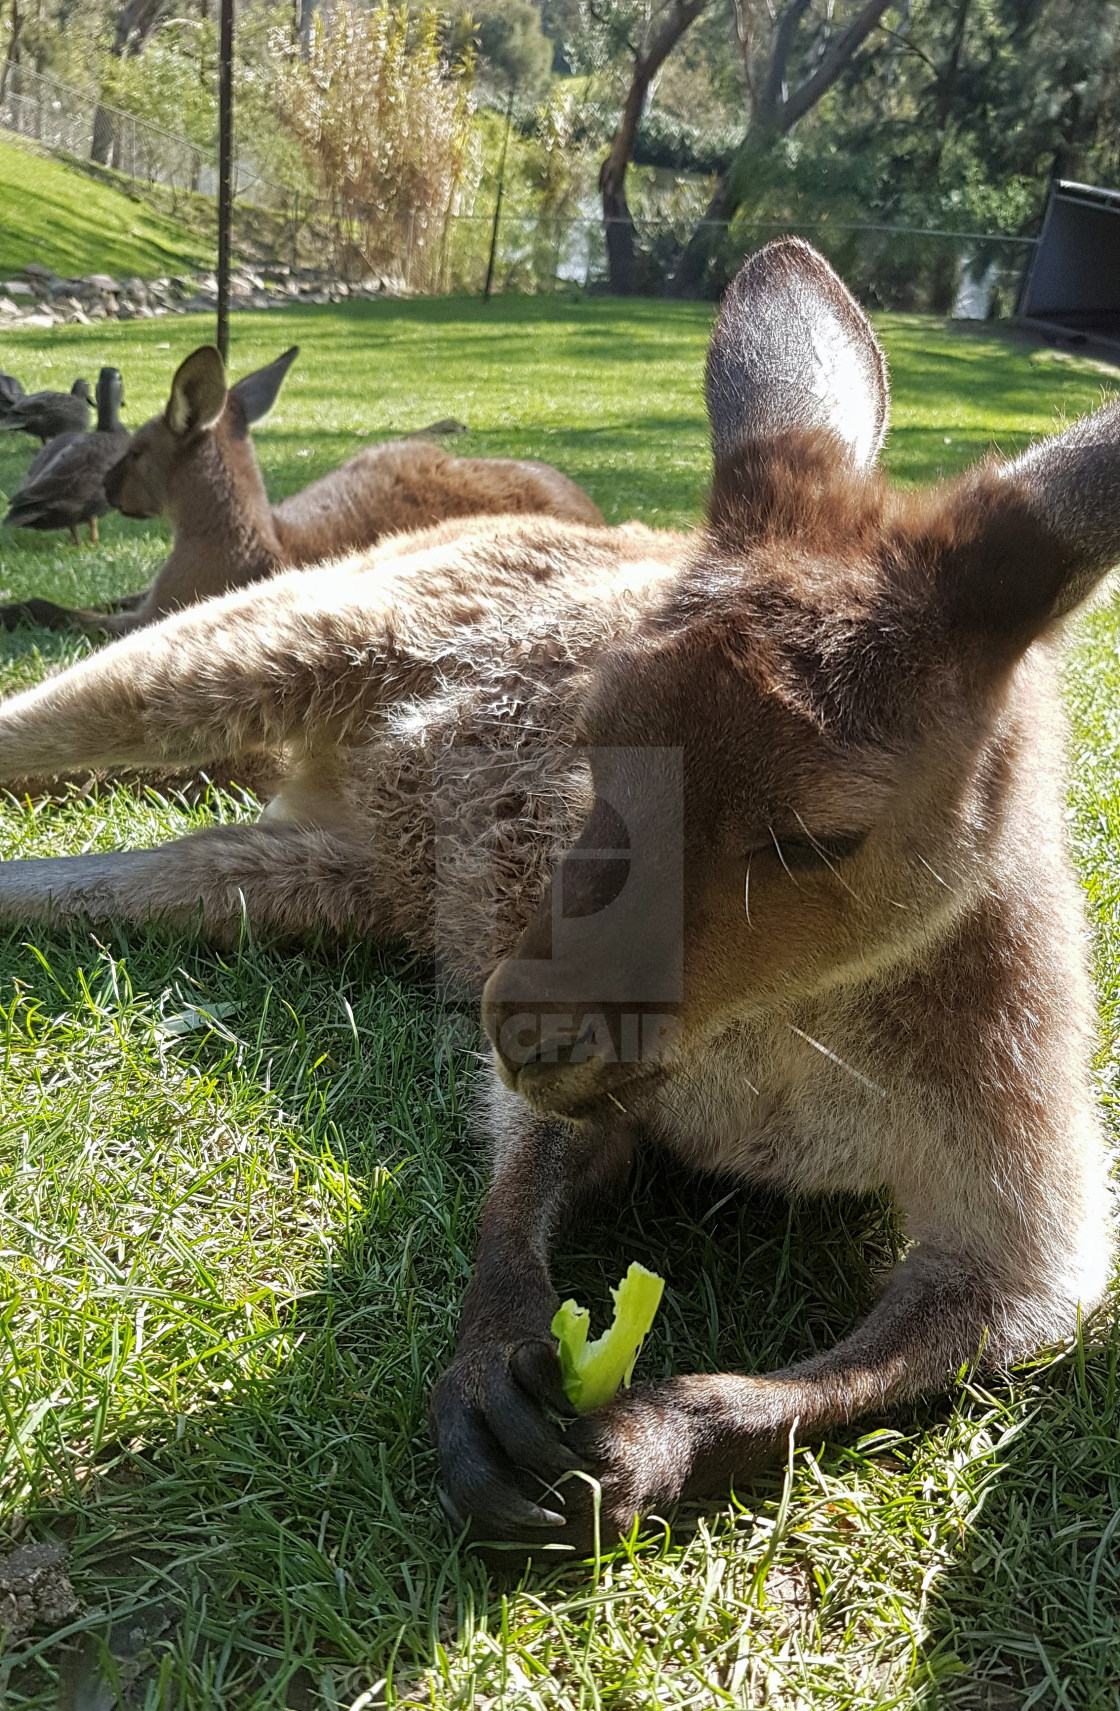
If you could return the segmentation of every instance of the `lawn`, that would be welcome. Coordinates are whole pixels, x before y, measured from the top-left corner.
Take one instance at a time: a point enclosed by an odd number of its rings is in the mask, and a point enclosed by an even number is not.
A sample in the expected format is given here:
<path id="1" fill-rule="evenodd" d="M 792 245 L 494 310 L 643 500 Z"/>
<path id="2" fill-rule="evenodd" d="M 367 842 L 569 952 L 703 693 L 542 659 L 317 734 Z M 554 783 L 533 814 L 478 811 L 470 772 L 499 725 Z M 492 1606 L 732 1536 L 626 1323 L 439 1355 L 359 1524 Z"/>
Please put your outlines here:
<path id="1" fill-rule="evenodd" d="M 122 277 L 137 275 L 147 278 L 196 270 L 213 265 L 213 245 L 151 208 L 145 202 L 9 140 L 0 141 L 0 281 L 10 278 L 30 262 L 41 262 L 64 278 L 103 271 Z"/>
<path id="2" fill-rule="evenodd" d="M 1104 1319 L 1078 1345 L 999 1382 L 963 1372 L 952 1393 L 798 1451 L 789 1466 L 605 1561 L 495 1579 L 448 1537 L 425 1428 L 426 1394 L 450 1351 L 485 1173 L 470 1123 L 473 1019 L 441 1010 L 424 968 L 358 945 L 283 955 L 250 941 L 225 957 L 163 934 L 11 934 L 0 946 L 5 1040 L 0 1105 L 0 1539 L 60 1538 L 83 1609 L 63 1634 L 35 1636 L 9 1657 L 8 1705 L 215 1708 L 382 1706 L 566 1708 L 748 1705 L 1115 1708 L 1120 1702 L 1120 1334 Z M 709 312 L 697 306 L 516 300 L 361 304 L 236 317 L 233 368 L 243 372 L 298 340 L 303 353 L 257 442 L 270 490 L 284 494 L 346 455 L 360 435 L 386 435 L 452 413 L 470 424 L 465 450 L 547 457 L 586 485 L 610 517 L 683 524 L 698 516 L 708 464 L 700 382 Z M 666 1306 L 643 1359 L 646 1374 L 730 1365 L 765 1371 L 833 1340 L 864 1310 L 895 1233 L 878 1200 L 791 1204 L 648 1164 L 628 1202 L 564 1244 L 557 1283 L 603 1309 L 608 1287 L 635 1257 L 668 1275 Z M 905 482 L 959 470 L 994 441 L 1007 451 L 1098 402 L 1109 376 L 1092 363 L 903 315 L 881 320 L 897 389 L 888 463 Z M 1071 833 L 1094 920 L 1101 1016 L 1100 1098 L 1114 1123 L 1120 993 L 1119 603 L 1100 606 L 1078 626 L 1067 677 L 1074 731 Z M 111 359 L 124 371 L 130 424 L 161 404 L 173 365 L 212 331 L 207 321 L 180 321 L 20 334 L 0 344 L 0 362 L 30 385 L 63 384 Z M 193 807 L 123 790 L 2 810 L 5 857 L 153 842 L 209 817 L 250 812 L 236 793 Z M 2 589 L 87 600 L 139 586 L 166 550 L 162 528 L 107 518 L 98 552 L 20 534 L 0 539 Z M 28 632 L 0 640 L 0 692 L 31 681 L 87 644 Z M 0 489 L 11 492 L 32 449 L 1 445 Z"/>

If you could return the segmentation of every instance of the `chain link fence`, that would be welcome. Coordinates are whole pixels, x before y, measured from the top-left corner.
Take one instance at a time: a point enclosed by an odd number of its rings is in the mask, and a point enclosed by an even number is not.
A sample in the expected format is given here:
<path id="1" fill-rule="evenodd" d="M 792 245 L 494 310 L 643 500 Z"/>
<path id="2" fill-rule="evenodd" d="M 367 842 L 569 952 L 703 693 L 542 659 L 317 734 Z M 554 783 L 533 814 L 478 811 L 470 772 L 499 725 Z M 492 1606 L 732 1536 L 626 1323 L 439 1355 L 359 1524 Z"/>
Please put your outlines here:
<path id="1" fill-rule="evenodd" d="M 242 156 L 235 174 L 235 247 L 253 265 L 415 294 L 482 291 L 494 238 L 494 206 L 450 206 L 441 213 L 375 210 L 354 203 L 339 206 L 276 184 Z M 1012 313 L 1019 279 L 1034 239 L 861 222 L 821 221 L 734 224 L 712 228 L 712 294 L 733 276 L 742 256 L 779 233 L 798 233 L 817 245 L 862 300 L 873 308 L 929 311 L 973 318 Z M 48 74 L 17 64 L 7 66 L 0 82 L 0 125 L 91 171 L 119 175 L 173 213 L 190 213 L 209 224 L 209 210 L 194 201 L 217 194 L 215 157 L 178 134 L 152 125 Z M 553 205 L 544 200 L 530 212 L 505 208 L 497 225 L 494 289 L 543 292 L 570 285 L 605 290 L 609 284 L 603 222 L 593 195 Z M 672 217 L 634 219 L 643 288 L 655 295 L 669 289 L 678 257 L 698 223 L 678 208 Z"/>
<path id="2" fill-rule="evenodd" d="M 836 220 L 761 222 L 711 223 L 713 296 L 729 282 L 745 256 L 779 235 L 802 235 L 825 255 L 861 300 L 870 308 L 937 313 L 971 320 L 1012 314 L 1023 269 L 1036 241 L 1032 238 Z M 495 289 L 547 290 L 566 285 L 605 290 L 609 284 L 604 223 L 596 213 L 550 216 L 503 215 L 499 226 L 495 273 Z M 635 246 L 641 259 L 645 287 L 655 296 L 669 289 L 680 254 L 700 221 L 678 218 L 634 220 Z M 454 218 L 449 245 L 453 272 L 462 290 L 481 290 L 486 271 L 493 216 L 477 215 Z"/>
<path id="3" fill-rule="evenodd" d="M 75 161 L 114 172 L 143 187 L 164 189 L 172 201 L 192 195 L 215 196 L 217 189 L 217 168 L 213 152 L 199 147 L 182 135 L 157 126 L 100 100 L 98 95 L 18 63 L 6 65 L 0 84 L 0 126 Z M 289 194 L 260 175 L 248 161 L 239 161 L 235 193 L 244 201 L 263 207 L 282 206 Z"/>

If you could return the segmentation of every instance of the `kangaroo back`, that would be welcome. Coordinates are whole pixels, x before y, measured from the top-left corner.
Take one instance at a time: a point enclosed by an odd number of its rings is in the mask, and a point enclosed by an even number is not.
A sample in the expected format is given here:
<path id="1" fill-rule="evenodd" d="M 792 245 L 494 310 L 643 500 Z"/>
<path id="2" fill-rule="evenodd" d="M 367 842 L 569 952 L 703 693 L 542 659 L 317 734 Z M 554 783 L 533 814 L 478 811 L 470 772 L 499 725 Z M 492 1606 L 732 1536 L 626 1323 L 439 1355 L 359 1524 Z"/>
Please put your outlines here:
<path id="1" fill-rule="evenodd" d="M 366 448 L 347 463 L 271 509 L 273 522 L 289 566 L 303 566 L 367 546 L 388 535 L 412 531 L 455 518 L 484 514 L 542 514 L 577 522 L 602 524 L 600 509 L 577 484 L 547 464 L 520 460 L 459 458 L 418 437 Z"/>

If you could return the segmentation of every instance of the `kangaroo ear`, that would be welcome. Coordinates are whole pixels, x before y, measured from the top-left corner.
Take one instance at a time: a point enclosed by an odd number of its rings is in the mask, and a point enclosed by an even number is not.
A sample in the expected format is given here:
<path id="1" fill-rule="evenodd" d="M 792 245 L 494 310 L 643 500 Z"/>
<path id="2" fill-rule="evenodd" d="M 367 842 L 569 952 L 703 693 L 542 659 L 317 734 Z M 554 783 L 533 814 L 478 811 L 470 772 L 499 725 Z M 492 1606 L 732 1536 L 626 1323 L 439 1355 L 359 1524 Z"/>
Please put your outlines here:
<path id="1" fill-rule="evenodd" d="M 167 424 L 173 433 L 179 436 L 212 428 L 221 416 L 227 396 L 224 365 L 219 351 L 213 346 L 202 346 L 186 358 L 173 377 L 170 397 L 165 413 Z"/>
<path id="2" fill-rule="evenodd" d="M 1120 559 L 1120 404 L 1116 403 L 1084 417 L 1066 431 L 1039 442 L 999 471 L 1001 481 L 1016 493 L 1055 544 L 1062 564 L 1053 587 L 1045 592 L 1048 604 L 1045 617 L 1060 617 L 1082 602 Z"/>
<path id="3" fill-rule="evenodd" d="M 939 519 L 928 541 L 939 564 L 938 581 L 950 617 L 1021 648 L 1084 601 L 1120 559 L 1120 403 L 1085 417 L 1065 432 L 1042 441 L 1008 464 L 983 467 L 943 490 Z"/>
<path id="4" fill-rule="evenodd" d="M 231 394 L 240 401 L 247 422 L 252 423 L 264 416 L 274 405 L 284 380 L 299 351 L 298 345 L 291 347 L 271 363 L 241 378 L 231 389 Z"/>
<path id="5" fill-rule="evenodd" d="M 839 439 L 856 469 L 874 465 L 888 424 L 889 388 L 885 359 L 863 310 L 825 260 L 803 240 L 787 238 L 769 244 L 746 261 L 725 296 L 708 351 L 706 390 L 716 464 L 747 442 L 798 430 L 828 430 Z"/>
<path id="6" fill-rule="evenodd" d="M 919 528 L 919 558 L 934 563 L 940 602 L 948 618 L 1019 651 L 1086 599 L 1120 560 L 1120 403 L 1081 418 L 1070 430 L 1037 443 L 1018 458 L 1003 465 L 989 463 L 928 495 L 929 512 Z"/>

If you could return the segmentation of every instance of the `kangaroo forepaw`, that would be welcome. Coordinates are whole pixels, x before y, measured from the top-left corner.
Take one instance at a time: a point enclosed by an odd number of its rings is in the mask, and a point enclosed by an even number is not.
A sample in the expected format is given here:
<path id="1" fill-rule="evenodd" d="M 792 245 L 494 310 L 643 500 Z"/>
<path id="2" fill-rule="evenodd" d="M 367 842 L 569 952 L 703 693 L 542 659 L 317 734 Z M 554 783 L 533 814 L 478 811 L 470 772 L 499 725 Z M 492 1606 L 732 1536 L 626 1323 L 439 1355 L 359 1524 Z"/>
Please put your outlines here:
<path id="1" fill-rule="evenodd" d="M 578 1456 L 567 1442 L 557 1416 L 566 1408 L 554 1349 L 549 1343 L 537 1339 L 508 1343 L 496 1342 L 459 1354 L 434 1389 L 430 1409 L 431 1433 L 439 1451 L 442 1504 L 456 1526 L 469 1526 L 472 1541 L 522 1541 L 565 1526 L 564 1500 L 555 1494 L 556 1482 L 580 1465 Z"/>

